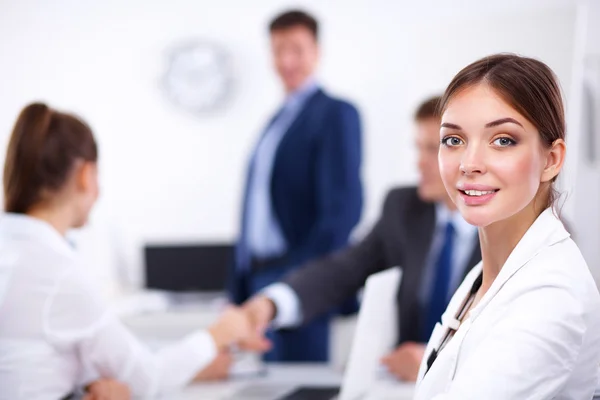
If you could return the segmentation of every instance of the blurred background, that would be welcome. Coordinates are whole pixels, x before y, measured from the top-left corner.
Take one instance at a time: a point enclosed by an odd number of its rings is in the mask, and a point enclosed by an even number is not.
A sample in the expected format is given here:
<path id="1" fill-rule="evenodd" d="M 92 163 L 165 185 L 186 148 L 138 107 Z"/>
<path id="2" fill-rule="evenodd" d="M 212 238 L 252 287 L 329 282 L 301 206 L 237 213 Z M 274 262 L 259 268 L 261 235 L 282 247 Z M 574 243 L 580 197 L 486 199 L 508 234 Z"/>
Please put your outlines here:
<path id="1" fill-rule="evenodd" d="M 597 68 L 600 49 L 592 49 L 595 26 L 585 21 L 592 17 L 584 1 L 568 0 L 443 1 L 331 0 L 253 0 L 192 1 L 108 0 L 97 2 L 74 0 L 0 0 L 0 162 L 16 115 L 25 104 L 39 99 L 60 109 L 74 110 L 91 124 L 100 146 L 101 197 L 88 227 L 74 236 L 105 294 L 115 300 L 146 286 L 147 246 L 211 246 L 219 269 L 225 262 L 214 247 L 230 245 L 238 233 L 245 168 L 256 137 L 283 95 L 271 66 L 267 25 L 273 15 L 295 6 L 314 14 L 321 21 L 322 60 L 318 75 L 326 88 L 355 102 L 364 122 L 364 159 L 362 172 L 366 204 L 355 237 L 360 237 L 376 219 L 385 193 L 391 186 L 415 182 L 417 175 L 413 142 L 412 111 L 425 97 L 442 92 L 457 71 L 479 57 L 498 52 L 513 52 L 543 60 L 557 73 L 568 101 L 570 159 L 561 187 L 570 194 L 563 212 L 574 224 L 578 239 L 588 240 L 588 264 L 597 271 L 599 218 L 597 209 L 599 176 L 592 174 L 579 180 L 580 192 L 573 192 L 577 185 L 577 161 L 584 157 L 578 149 L 598 142 L 580 142 L 584 123 L 599 123 L 583 116 L 585 68 Z M 591 103 L 595 118 L 600 119 L 600 102 Z M 169 264 L 169 254 L 160 256 L 159 264 Z M 578 208 L 577 196 L 587 200 Z M 167 274 L 176 274 L 177 262 L 173 267 Z"/>

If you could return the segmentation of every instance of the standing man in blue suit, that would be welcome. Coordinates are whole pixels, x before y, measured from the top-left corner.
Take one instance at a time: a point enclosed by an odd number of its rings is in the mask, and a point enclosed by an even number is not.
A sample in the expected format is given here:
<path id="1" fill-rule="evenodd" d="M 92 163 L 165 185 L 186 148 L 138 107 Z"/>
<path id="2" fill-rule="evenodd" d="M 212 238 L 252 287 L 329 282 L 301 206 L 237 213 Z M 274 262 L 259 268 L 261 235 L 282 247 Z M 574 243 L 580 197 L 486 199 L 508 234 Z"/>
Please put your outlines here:
<path id="1" fill-rule="evenodd" d="M 241 232 L 237 245 L 234 269 L 230 275 L 230 296 L 235 303 L 241 304 L 251 296 L 311 259 L 318 258 L 347 245 L 350 233 L 359 220 L 362 207 L 362 187 L 360 177 L 361 155 L 361 128 L 359 115 L 354 105 L 326 94 L 314 76 L 319 57 L 318 24 L 313 17 L 301 11 L 290 11 L 277 16 L 269 26 L 274 65 L 286 92 L 283 104 L 263 130 L 249 164 L 243 208 Z M 329 349 L 329 316 L 326 315 L 301 328 L 275 330 L 267 334 L 274 347 L 264 356 L 267 361 L 290 362 L 304 362 L 327 361 Z"/>

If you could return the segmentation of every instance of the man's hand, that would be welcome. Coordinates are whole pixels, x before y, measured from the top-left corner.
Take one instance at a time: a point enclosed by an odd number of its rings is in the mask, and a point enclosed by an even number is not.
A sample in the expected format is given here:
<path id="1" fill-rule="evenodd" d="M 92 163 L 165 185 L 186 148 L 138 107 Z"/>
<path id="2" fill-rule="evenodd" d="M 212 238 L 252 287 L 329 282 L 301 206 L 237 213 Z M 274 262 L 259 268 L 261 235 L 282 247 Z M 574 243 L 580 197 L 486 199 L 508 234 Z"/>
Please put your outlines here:
<path id="1" fill-rule="evenodd" d="M 392 352 L 382 359 L 382 364 L 386 366 L 389 372 L 404 381 L 414 382 L 417 380 L 419 368 L 425 352 L 425 345 L 420 343 L 410 342 L 405 342 Z"/>
<path id="2" fill-rule="evenodd" d="M 202 370 L 194 377 L 194 381 L 210 381 L 221 380 L 226 379 L 229 375 L 230 369 L 233 362 L 233 357 L 228 351 L 224 351 L 219 353 L 211 363 Z"/>
<path id="3" fill-rule="evenodd" d="M 117 381 L 108 379 L 101 379 L 94 382 L 87 387 L 87 393 L 82 400 L 128 400 L 131 398 L 129 390 L 127 386 Z"/>
<path id="4" fill-rule="evenodd" d="M 264 333 L 257 328 L 249 314 L 244 310 L 238 307 L 230 306 L 223 313 L 217 322 L 208 329 L 219 351 L 228 350 L 231 345 L 240 344 L 249 344 L 245 349 L 263 352 L 269 350 L 271 346 L 270 342 L 263 337 Z"/>
<path id="5" fill-rule="evenodd" d="M 225 310 L 216 323 L 213 324 L 208 330 L 214 341 L 218 351 L 228 350 L 231 345 L 237 344 L 243 341 L 248 341 L 253 343 L 257 347 L 257 351 L 266 351 L 270 347 L 270 343 L 260 335 L 255 328 L 246 312 L 238 307 L 230 306 Z"/>
<path id="6" fill-rule="evenodd" d="M 276 308 L 274 303 L 268 297 L 259 294 L 251 298 L 242 305 L 242 309 L 246 315 L 255 333 L 255 335 L 249 337 L 245 340 L 241 341 L 240 346 L 245 350 L 264 352 L 270 349 L 271 344 L 268 340 L 264 338 L 265 333 L 270 323 L 275 316 Z"/>

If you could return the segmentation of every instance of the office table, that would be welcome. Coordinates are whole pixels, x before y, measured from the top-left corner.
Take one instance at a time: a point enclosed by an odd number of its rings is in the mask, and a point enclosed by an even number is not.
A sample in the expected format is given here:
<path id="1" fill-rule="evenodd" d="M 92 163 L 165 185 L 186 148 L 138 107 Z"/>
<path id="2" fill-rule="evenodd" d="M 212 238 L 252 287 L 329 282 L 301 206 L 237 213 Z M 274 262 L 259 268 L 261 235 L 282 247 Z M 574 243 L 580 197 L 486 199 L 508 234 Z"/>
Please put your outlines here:
<path id="1" fill-rule="evenodd" d="M 189 386 L 180 393 L 165 396 L 163 400 L 226 400 L 230 399 L 243 400 L 264 400 L 275 399 L 297 386 L 339 386 L 342 381 L 342 366 L 346 355 L 332 357 L 339 361 L 328 364 L 267 364 L 267 372 L 264 376 L 242 377 L 233 378 L 227 381 L 196 384 Z M 201 305 L 197 304 L 190 307 L 157 311 L 136 315 L 129 315 L 122 318 L 125 324 L 141 339 L 153 347 L 159 347 L 199 328 L 209 326 L 220 314 L 220 308 L 205 304 Z M 403 383 L 382 375 L 366 399 L 371 400 L 404 400 L 413 398 L 414 385 Z M 343 321 L 339 330 L 349 332 L 334 335 L 332 347 L 346 348 L 350 346 L 350 341 L 353 329 L 342 325 L 348 323 Z M 280 391 L 270 396 L 265 391 L 265 384 Z"/>
<path id="2" fill-rule="evenodd" d="M 241 400 L 265 400 L 276 399 L 298 385 L 313 386 L 339 386 L 342 380 L 342 373 L 324 364 L 268 364 L 266 375 L 258 377 L 235 378 L 227 381 L 196 384 L 189 386 L 180 393 L 174 394 L 164 397 L 164 399 L 183 400 L 226 400 L 230 399 Z M 413 398 L 414 384 L 402 383 L 389 378 L 381 377 L 365 399 L 370 400 L 408 400 Z"/>

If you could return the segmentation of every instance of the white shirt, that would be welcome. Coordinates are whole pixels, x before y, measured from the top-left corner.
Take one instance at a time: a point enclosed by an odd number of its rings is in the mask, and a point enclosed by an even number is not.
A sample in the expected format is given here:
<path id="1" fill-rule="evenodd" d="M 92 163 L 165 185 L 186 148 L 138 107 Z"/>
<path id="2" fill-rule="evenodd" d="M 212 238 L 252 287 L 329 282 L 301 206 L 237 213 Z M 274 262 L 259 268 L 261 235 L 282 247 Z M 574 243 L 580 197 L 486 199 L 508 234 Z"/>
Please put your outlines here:
<path id="1" fill-rule="evenodd" d="M 437 349 L 448 327 L 458 325 L 455 317 L 474 282 L 482 270 L 482 262 L 470 272 L 455 294 L 442 318 L 442 324 L 437 324 L 429 341 L 419 375 L 415 400 L 492 400 L 553 399 L 572 400 L 591 399 L 598 379 L 598 364 L 600 360 L 600 296 L 581 253 L 551 209 L 547 209 L 537 219 L 514 249 L 492 285 L 479 302 L 469 313 L 454 336 L 439 353 L 429 372 L 425 373 L 427 360 L 433 349 Z"/>
<path id="2" fill-rule="evenodd" d="M 79 385 L 87 383 L 100 377 L 115 378 L 128 385 L 134 396 L 148 397 L 180 388 L 213 359 L 216 353 L 215 343 L 205 330 L 194 333 L 179 342 L 153 354 L 141 344 L 108 309 L 101 299 L 93 283 L 85 278 L 85 266 L 79 264 L 76 255 L 62 236 L 45 222 L 22 215 L 6 214 L 0 218 L 0 399 L 59 399 L 70 393 Z"/>
<path id="3" fill-rule="evenodd" d="M 424 268 L 423 284 L 419 292 L 420 304 L 427 304 L 429 300 L 436 259 L 443 244 L 445 229 L 448 222 L 452 221 L 456 231 L 452 261 L 452 269 L 449 296 L 453 294 L 463 277 L 473 249 L 478 240 L 477 228 L 467 223 L 457 211 L 451 212 L 443 203 L 436 203 L 435 210 L 435 230 Z M 277 313 L 272 325 L 278 328 L 299 326 L 302 322 L 302 308 L 298 297 L 291 287 L 284 283 L 275 283 L 266 287 L 262 292 L 274 302 L 277 308 Z"/>

